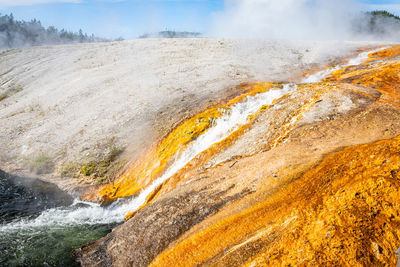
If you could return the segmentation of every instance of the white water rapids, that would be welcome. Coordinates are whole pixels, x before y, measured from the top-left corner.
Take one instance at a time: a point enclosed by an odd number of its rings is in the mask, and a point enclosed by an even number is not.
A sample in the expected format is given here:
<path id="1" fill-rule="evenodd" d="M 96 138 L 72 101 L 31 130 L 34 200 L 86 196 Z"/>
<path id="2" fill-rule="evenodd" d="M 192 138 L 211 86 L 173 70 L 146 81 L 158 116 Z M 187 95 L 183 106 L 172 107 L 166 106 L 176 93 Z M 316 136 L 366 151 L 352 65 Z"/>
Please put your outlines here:
<path id="1" fill-rule="evenodd" d="M 138 208 L 144 203 L 148 195 L 158 186 L 176 173 L 200 153 L 206 150 L 212 145 L 221 141 L 226 138 L 247 122 L 248 116 L 256 113 L 263 105 L 271 105 L 274 100 L 281 98 L 285 94 L 295 91 L 298 87 L 294 84 L 285 84 L 282 89 L 272 89 L 264 93 L 261 93 L 254 96 L 248 96 L 244 102 L 238 103 L 231 107 L 222 117 L 218 118 L 206 132 L 191 143 L 185 150 L 181 151 L 175 155 L 175 160 L 162 176 L 157 179 L 149 186 L 140 192 L 139 195 L 129 200 L 119 200 L 107 207 L 101 207 L 97 204 L 76 200 L 74 204 L 68 208 L 57 208 L 49 209 L 43 212 L 35 219 L 21 219 L 16 222 L 6 224 L 0 226 L 0 233 L 12 230 L 25 229 L 34 229 L 37 227 L 62 227 L 68 225 L 91 224 L 105 224 L 123 222 L 125 214 Z M 304 83 L 319 82 L 333 72 L 350 65 L 356 65 L 361 63 L 367 58 L 369 54 L 384 49 L 384 47 L 376 50 L 362 53 L 355 58 L 350 60 L 347 64 L 330 69 L 321 71 L 309 76 L 300 82 Z"/>

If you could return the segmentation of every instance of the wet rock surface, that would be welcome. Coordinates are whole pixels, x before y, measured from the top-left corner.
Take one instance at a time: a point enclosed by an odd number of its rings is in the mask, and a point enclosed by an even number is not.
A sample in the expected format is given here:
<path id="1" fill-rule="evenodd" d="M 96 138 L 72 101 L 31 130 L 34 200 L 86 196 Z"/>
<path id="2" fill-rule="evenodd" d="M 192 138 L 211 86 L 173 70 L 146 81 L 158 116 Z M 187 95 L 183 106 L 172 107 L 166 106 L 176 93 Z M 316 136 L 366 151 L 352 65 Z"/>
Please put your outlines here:
<path id="1" fill-rule="evenodd" d="M 206 187 L 197 191 L 193 191 L 175 195 L 167 196 L 161 200 L 151 204 L 144 209 L 140 211 L 124 224 L 114 229 L 111 234 L 74 252 L 83 265 L 103 266 L 116 265 L 146 266 L 174 240 L 178 239 L 185 232 L 208 216 L 216 213 L 227 203 L 240 199 L 249 194 L 250 190 L 244 190 L 239 193 L 229 195 L 232 188 L 228 188 L 224 191 L 212 190 Z M 146 231 L 143 231 L 143 225 L 148 225 Z M 122 234 L 124 238 L 119 238 Z"/>
<path id="2" fill-rule="evenodd" d="M 31 218 L 38 215 L 42 211 L 51 208 L 62 206 L 68 206 L 72 204 L 73 200 L 71 196 L 59 189 L 56 185 L 36 179 L 26 178 L 13 175 L 0 170 L 0 224 L 4 224 L 18 218 L 19 219 L 24 217 Z"/>
<path id="3" fill-rule="evenodd" d="M 298 90 L 285 95 L 252 117 L 240 133 L 213 146 L 199 155 L 181 170 L 161 185 L 144 206 L 139 209 L 130 219 L 107 236 L 76 251 L 77 258 L 85 266 L 198 266 L 233 266 L 330 265 L 393 266 L 398 258 L 394 253 L 400 242 L 400 138 L 400 106 L 397 86 L 400 82 L 398 62 L 400 53 L 399 45 L 371 55 L 367 63 L 337 71 L 320 83 L 298 85 Z"/>

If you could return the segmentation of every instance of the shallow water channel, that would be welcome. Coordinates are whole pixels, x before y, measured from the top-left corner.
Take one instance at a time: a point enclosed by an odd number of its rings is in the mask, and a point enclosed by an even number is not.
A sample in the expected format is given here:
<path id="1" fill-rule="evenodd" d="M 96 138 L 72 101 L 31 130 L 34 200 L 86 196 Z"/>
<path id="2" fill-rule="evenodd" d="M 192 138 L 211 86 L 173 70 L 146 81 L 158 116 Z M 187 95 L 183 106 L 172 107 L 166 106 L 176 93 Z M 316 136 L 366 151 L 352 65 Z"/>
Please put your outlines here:
<path id="1" fill-rule="evenodd" d="M 91 205 L 82 202 L 76 201 L 53 185 L 39 180 L 27 179 L 10 175 L 0 170 L 0 266 L 78 266 L 71 254 L 72 250 L 106 235 L 117 224 L 113 222 L 102 222 L 96 223 L 92 221 L 76 220 L 72 217 L 64 215 L 71 214 Z"/>

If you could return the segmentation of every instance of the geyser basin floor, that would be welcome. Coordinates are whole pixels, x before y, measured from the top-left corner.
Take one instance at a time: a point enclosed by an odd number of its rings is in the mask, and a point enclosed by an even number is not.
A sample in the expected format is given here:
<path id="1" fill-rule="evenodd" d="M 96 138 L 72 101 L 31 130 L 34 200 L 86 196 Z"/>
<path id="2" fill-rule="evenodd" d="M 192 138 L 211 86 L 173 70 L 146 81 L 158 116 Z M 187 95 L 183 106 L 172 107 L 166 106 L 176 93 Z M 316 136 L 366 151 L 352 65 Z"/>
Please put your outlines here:
<path id="1" fill-rule="evenodd" d="M 251 126 L 228 147 L 220 146 L 221 149 L 200 165 L 190 164 L 164 182 L 148 205 L 141 209 L 128 221 L 115 229 L 113 233 L 76 251 L 80 261 L 85 265 L 93 265 L 108 261 L 116 265 L 130 264 L 136 266 L 249 265 L 346 265 L 393 265 L 397 258 L 393 252 L 400 242 L 399 223 L 399 145 L 400 123 L 400 103 L 395 93 L 399 82 L 398 70 L 399 52 L 390 58 L 357 66 L 348 66 L 319 83 L 299 85 L 297 90 L 281 98 L 270 108 L 258 114 L 253 118 Z"/>
<path id="2" fill-rule="evenodd" d="M 49 240 L 58 240 L 54 236 L 60 236 L 60 238 L 65 238 L 64 248 L 74 245 L 75 239 L 80 241 L 79 236 L 70 241 L 67 237 L 71 230 L 82 236 L 91 240 L 92 236 L 85 230 L 89 229 L 97 233 L 96 227 L 98 226 L 99 233 L 106 231 L 109 225 L 123 220 L 123 215 L 128 211 L 132 210 L 132 206 L 128 203 L 117 203 L 107 208 L 102 208 L 97 205 L 92 205 L 85 203 L 81 204 L 85 206 L 76 205 L 66 208 L 56 208 L 42 213 L 36 218 L 25 221 L 22 220 L 8 224 L 1 228 L 4 233 L 12 233 L 17 239 L 20 237 L 25 238 L 30 235 L 30 231 L 34 231 L 37 235 L 33 234 L 35 237 L 29 245 L 38 246 L 43 242 L 42 235 L 43 231 L 50 234 Z M 247 121 L 248 115 L 255 116 L 254 112 L 258 111 L 264 104 L 267 105 L 273 102 L 273 100 L 282 96 L 282 92 L 278 92 L 276 97 L 268 98 L 267 101 L 259 103 L 255 106 L 242 103 L 236 109 L 232 109 L 230 114 L 224 119 L 217 123 L 217 126 L 227 122 L 229 127 L 221 127 L 221 129 L 215 127 L 209 128 L 210 131 L 217 129 L 217 134 L 213 134 L 210 142 L 201 143 L 201 149 L 194 149 L 193 152 L 189 151 L 188 157 L 183 157 L 182 163 L 171 169 L 172 174 L 200 152 L 207 148 L 215 142 L 217 142 L 229 135 L 231 131 L 235 131 L 238 125 L 232 124 L 229 115 L 240 114 L 240 123 Z M 217 211 L 220 207 L 229 202 L 245 196 L 253 191 L 249 189 L 234 193 L 226 199 L 219 201 L 218 198 L 221 194 L 217 193 L 215 195 L 217 204 L 213 205 L 212 208 L 208 208 L 209 203 L 205 202 L 204 210 L 199 211 L 201 216 L 198 217 L 198 221 Z M 50 263 L 54 258 L 54 254 L 44 254 Z M 256 99 L 248 99 L 257 102 L 257 97 L 263 96 L 255 96 Z M 4 234 L 5 239 L 12 237 Z M 35 260 L 37 250 L 32 257 Z M 181 161 L 178 156 L 177 162 Z M 169 176 L 166 176 L 167 183 Z M 195 220 L 190 223 L 197 223 Z M 207 136 L 206 131 L 203 136 Z M 250 101 L 247 104 L 254 103 Z M 221 137 L 218 136 L 221 131 Z M 181 231 L 186 230 L 183 227 Z M 14 252 L 9 250 L 10 254 Z M 181 154 L 185 154 L 184 150 Z M 39 243 L 35 242 L 39 239 Z M 25 250 L 21 246 L 20 249 Z M 230 192 L 230 189 L 225 191 Z M 135 204 L 134 208 L 138 207 Z M 57 250 L 55 255 L 58 255 Z"/>
<path id="3" fill-rule="evenodd" d="M 0 102 L 0 168 L 12 171 L 26 167 L 22 164 L 24 159 L 33 159 L 42 153 L 55 161 L 56 175 L 68 167 L 99 160 L 110 147 L 109 142 L 111 137 L 117 147 L 126 148 L 128 160 L 132 160 L 158 141 L 180 122 L 237 93 L 236 86 L 242 82 L 270 80 L 286 81 L 295 75 L 319 65 L 331 65 L 339 57 L 348 57 L 360 47 L 371 43 L 268 40 L 247 40 L 198 38 L 194 39 L 147 39 L 108 43 L 62 45 L 10 50 L 0 53 L 0 94 L 10 89 L 16 93 Z M 53 176 L 49 178 L 63 189 L 72 190 L 77 187 L 77 179 L 70 179 L 68 184 L 64 179 L 55 180 Z"/>
<path id="4" fill-rule="evenodd" d="M 253 89 L 248 93 L 235 98 L 223 106 L 205 111 L 195 116 L 176 128 L 160 143 L 155 151 L 151 150 L 148 154 L 132 166 L 114 183 L 107 185 L 98 192 L 103 202 L 108 203 L 119 198 L 136 195 L 128 205 L 132 212 L 126 218 L 131 218 L 135 211 L 144 205 L 155 190 L 184 167 L 198 155 L 226 139 L 247 124 L 251 124 L 251 120 L 257 113 L 265 110 L 285 95 L 294 92 L 298 89 L 296 84 L 259 83 L 252 85 Z M 303 79 L 301 83 L 314 83 L 319 82 L 334 72 L 349 66 L 359 65 L 368 58 L 368 55 L 386 49 L 384 47 L 361 53 L 348 61 L 348 63 L 315 73 Z M 293 117 L 293 121 L 297 118 Z"/>

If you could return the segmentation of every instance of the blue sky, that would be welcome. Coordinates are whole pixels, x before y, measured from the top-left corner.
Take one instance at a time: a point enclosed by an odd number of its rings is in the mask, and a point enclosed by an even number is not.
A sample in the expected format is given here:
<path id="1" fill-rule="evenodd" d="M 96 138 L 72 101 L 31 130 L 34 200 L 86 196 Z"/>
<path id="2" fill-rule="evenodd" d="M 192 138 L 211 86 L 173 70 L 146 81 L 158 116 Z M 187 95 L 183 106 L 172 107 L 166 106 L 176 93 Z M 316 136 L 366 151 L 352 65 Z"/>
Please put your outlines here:
<path id="1" fill-rule="evenodd" d="M 366 9 L 373 10 L 386 10 L 391 12 L 395 14 L 396 15 L 400 16 L 400 0 L 361 0 L 359 1 L 365 4 L 366 4 Z"/>
<path id="2" fill-rule="evenodd" d="M 0 0 L 0 13 L 5 14 L 13 13 L 16 19 L 30 20 L 34 18 L 39 19 L 44 26 L 54 25 L 58 28 L 63 28 L 74 31 L 81 29 L 87 33 L 110 38 L 123 37 L 127 39 L 136 37 L 141 34 L 148 32 L 153 32 L 166 29 L 184 31 L 204 31 L 211 23 L 213 14 L 224 10 L 224 0 L 218 0 Z M 365 4 L 365 10 L 386 9 L 400 16 L 400 0 L 358 0 Z"/>

